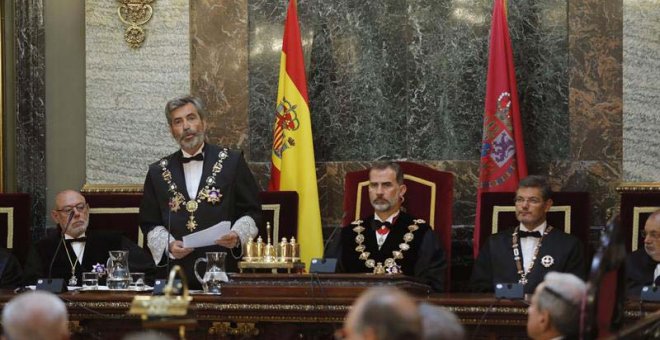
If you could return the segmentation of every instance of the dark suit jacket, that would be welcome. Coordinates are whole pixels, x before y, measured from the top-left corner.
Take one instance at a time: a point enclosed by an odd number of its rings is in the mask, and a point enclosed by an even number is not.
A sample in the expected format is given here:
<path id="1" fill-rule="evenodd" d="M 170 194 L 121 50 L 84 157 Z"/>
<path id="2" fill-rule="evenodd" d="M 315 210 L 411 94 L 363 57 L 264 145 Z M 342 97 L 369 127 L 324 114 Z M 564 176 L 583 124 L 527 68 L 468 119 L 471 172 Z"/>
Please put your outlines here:
<path id="1" fill-rule="evenodd" d="M 642 287 L 652 285 L 654 281 L 654 272 L 658 262 L 654 261 L 646 252 L 643 248 L 635 251 L 628 255 L 626 261 L 627 291 L 627 295 L 636 297 L 640 296 Z"/>
<path id="2" fill-rule="evenodd" d="M 17 259 L 12 253 L 5 249 L 0 249 L 0 289 L 13 289 L 21 285 L 22 281 L 22 269 L 20 264 Z"/>
<path id="3" fill-rule="evenodd" d="M 97 230 L 88 230 L 86 234 L 87 240 L 85 245 L 82 266 L 79 262 L 75 269 L 75 274 L 78 280 L 78 285 L 82 284 L 81 273 L 91 271 L 92 267 L 98 263 L 105 266 L 111 250 L 129 250 L 129 270 L 133 272 L 144 272 L 147 283 L 152 284 L 155 273 L 155 267 L 151 258 L 145 251 L 132 241 L 117 232 Z M 26 284 L 35 284 L 37 279 L 48 277 L 49 266 L 55 255 L 52 270 L 52 278 L 63 278 L 67 283 L 71 275 L 71 263 L 64 248 L 66 244 L 72 261 L 75 260 L 75 253 L 69 242 L 61 245 L 59 251 L 55 254 L 58 245 L 62 242 L 60 233 L 55 233 L 37 242 L 28 256 L 26 267 Z"/>
<path id="4" fill-rule="evenodd" d="M 408 244 L 412 247 L 403 253 L 403 259 L 397 260 L 397 264 L 401 266 L 403 274 L 416 277 L 429 284 L 434 291 L 442 291 L 444 287 L 444 273 L 447 265 L 443 249 L 432 229 L 426 224 L 419 224 L 419 229 L 413 233 L 414 239 Z M 371 226 L 374 219 L 373 215 L 364 219 L 362 226 L 367 229 L 362 233 L 365 238 L 364 244 L 367 252 L 371 254 L 369 258 L 384 264 L 385 259 L 392 257 L 392 250 L 399 250 L 399 244 L 404 242 L 403 237 L 408 231 L 408 226 L 412 224 L 414 219 L 411 215 L 401 212 L 380 250 L 378 249 L 376 236 Z M 373 269 L 365 267 L 365 261 L 359 259 L 360 253 L 354 250 L 357 245 L 355 241 L 357 234 L 353 229 L 354 225 L 349 225 L 342 228 L 341 234 L 340 257 L 337 271 L 348 273 L 372 273 Z"/>
<path id="5" fill-rule="evenodd" d="M 537 285 L 542 282 L 546 273 L 553 271 L 572 273 L 585 280 L 586 269 L 583 248 L 578 239 L 558 229 L 554 228 L 544 239 L 532 271 L 527 275 L 528 282 L 524 288 L 525 293 L 532 294 Z M 488 240 L 481 249 L 473 268 L 470 285 L 472 290 L 478 292 L 493 292 L 495 283 L 517 283 L 520 279 L 514 259 L 512 248 L 512 236 L 514 227 L 490 236 Z M 554 260 L 554 264 L 547 268 L 540 263 L 545 255 L 550 255 Z"/>
<path id="6" fill-rule="evenodd" d="M 221 202 L 213 205 L 202 200 L 195 214 L 195 219 L 198 225 L 194 232 L 205 229 L 225 220 L 233 223 L 242 216 L 250 216 L 260 225 L 261 208 L 258 198 L 258 187 L 244 159 L 241 151 L 229 150 L 229 156 L 224 160 L 222 170 L 216 175 L 214 187 L 218 189 L 222 195 Z M 171 212 L 168 204 L 172 195 L 168 191 L 167 183 L 162 176 L 162 168 L 159 161 L 150 165 L 144 184 L 144 194 L 140 209 L 140 225 L 145 235 L 156 226 L 163 226 L 170 229 L 171 234 L 178 240 L 191 233 L 185 226 L 190 214 L 182 207 L 176 212 Z M 192 269 L 196 258 L 205 257 L 205 251 L 223 251 L 228 253 L 226 257 L 226 268 L 228 272 L 237 271 L 237 260 L 230 254 L 230 250 L 219 246 L 210 246 L 196 249 L 193 253 L 180 260 L 170 260 L 170 267 L 175 264 L 182 265 L 185 271 L 191 288 L 198 289 L 202 286 L 196 280 Z M 172 175 L 172 182 L 176 184 L 177 190 L 183 194 L 186 201 L 190 200 L 185 181 L 183 166 L 181 162 L 182 153 L 180 150 L 164 158 L 168 162 L 167 167 Z M 213 165 L 218 161 L 221 147 L 205 143 L 202 177 L 197 192 L 206 185 L 205 181 L 212 172 Z M 165 265 L 168 256 L 164 255 L 160 265 Z M 166 273 L 159 272 L 159 276 L 165 277 Z M 237 255 L 241 251 L 234 251 Z"/>

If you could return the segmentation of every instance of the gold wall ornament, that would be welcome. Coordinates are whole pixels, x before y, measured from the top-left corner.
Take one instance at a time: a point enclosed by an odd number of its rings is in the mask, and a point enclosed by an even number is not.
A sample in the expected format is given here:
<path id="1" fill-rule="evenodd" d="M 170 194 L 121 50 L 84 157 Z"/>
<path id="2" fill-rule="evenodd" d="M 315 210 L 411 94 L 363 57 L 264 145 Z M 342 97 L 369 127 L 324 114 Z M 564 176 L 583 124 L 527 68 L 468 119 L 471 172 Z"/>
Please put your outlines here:
<path id="1" fill-rule="evenodd" d="M 155 0 L 116 0 L 121 4 L 118 9 L 118 15 L 121 21 L 128 26 L 125 31 L 124 36 L 125 41 L 133 48 L 140 48 L 145 39 L 145 31 L 141 26 L 149 22 L 152 17 L 153 9 L 151 5 Z"/>

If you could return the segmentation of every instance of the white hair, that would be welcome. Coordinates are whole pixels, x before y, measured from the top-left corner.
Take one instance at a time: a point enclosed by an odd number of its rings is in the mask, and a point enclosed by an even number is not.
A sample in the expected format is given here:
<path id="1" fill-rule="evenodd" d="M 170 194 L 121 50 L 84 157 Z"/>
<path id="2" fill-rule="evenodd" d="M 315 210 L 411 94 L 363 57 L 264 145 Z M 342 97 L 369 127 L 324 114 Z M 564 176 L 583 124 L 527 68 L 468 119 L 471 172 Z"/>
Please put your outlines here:
<path id="1" fill-rule="evenodd" d="M 569 337 L 578 335 L 579 330 L 580 307 L 585 296 L 587 288 L 585 282 L 573 274 L 567 273 L 551 272 L 545 275 L 543 283 L 543 287 L 538 294 L 538 308 L 549 312 L 552 325 L 564 336 Z"/>
<path id="2" fill-rule="evenodd" d="M 432 305 L 428 303 L 421 303 L 418 308 L 422 319 L 422 323 L 423 335 L 422 339 L 426 340 L 437 339 L 449 339 L 458 340 L 465 339 L 465 333 L 464 329 L 456 315 L 444 307 Z"/>
<path id="3" fill-rule="evenodd" d="M 54 294 L 43 291 L 26 292 L 12 299 L 4 306 L 2 313 L 2 323 L 5 336 L 12 340 L 29 340 L 68 339 L 69 335 L 68 326 L 68 314 L 65 304 Z"/>

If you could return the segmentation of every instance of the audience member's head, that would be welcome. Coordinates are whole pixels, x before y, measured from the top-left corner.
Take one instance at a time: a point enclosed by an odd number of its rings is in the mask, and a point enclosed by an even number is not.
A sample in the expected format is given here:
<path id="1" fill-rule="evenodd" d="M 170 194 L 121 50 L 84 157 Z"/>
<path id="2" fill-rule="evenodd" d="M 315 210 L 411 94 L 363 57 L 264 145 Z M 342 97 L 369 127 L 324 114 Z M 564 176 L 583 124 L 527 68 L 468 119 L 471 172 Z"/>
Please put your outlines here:
<path id="1" fill-rule="evenodd" d="M 411 340 L 421 338 L 421 322 L 417 306 L 411 297 L 401 290 L 391 287 L 375 287 L 369 289 L 356 300 L 346 318 L 342 335 L 347 339 L 397 340 Z"/>
<path id="2" fill-rule="evenodd" d="M 646 221 L 643 234 L 644 236 L 644 248 L 648 255 L 656 262 L 660 262 L 660 210 L 657 210 L 651 214 Z"/>
<path id="3" fill-rule="evenodd" d="M 4 330 L 3 338 L 11 340 L 53 340 L 68 339 L 70 335 L 68 328 L 68 316 L 65 304 L 54 294 L 43 291 L 29 292 L 16 296 L 5 305 L 2 314 L 2 323 Z"/>
<path id="4" fill-rule="evenodd" d="M 173 338 L 166 334 L 151 330 L 143 331 L 135 332 L 128 334 L 121 339 L 123 340 L 172 340 Z"/>
<path id="5" fill-rule="evenodd" d="M 586 284 L 579 278 L 572 274 L 566 273 L 550 272 L 545 277 L 544 281 L 538 285 L 531 300 L 531 304 L 528 309 L 528 313 L 527 332 L 529 337 L 533 339 L 550 339 L 561 336 L 568 338 L 576 338 L 579 334 L 579 325 L 581 305 L 586 295 Z"/>
<path id="6" fill-rule="evenodd" d="M 85 233 L 89 222 L 89 207 L 84 197 L 80 192 L 73 190 L 64 190 L 56 194 L 55 199 L 55 204 L 54 208 L 51 212 L 51 217 L 60 227 L 63 233 L 66 228 L 66 234 L 74 238 L 78 238 Z M 69 224 L 67 229 L 67 223 Z"/>
<path id="7" fill-rule="evenodd" d="M 419 311 L 422 322 L 422 339 L 427 340 L 444 339 L 461 340 L 465 338 L 465 333 L 464 329 L 456 315 L 445 308 L 425 303 L 421 303 L 419 306 Z"/>

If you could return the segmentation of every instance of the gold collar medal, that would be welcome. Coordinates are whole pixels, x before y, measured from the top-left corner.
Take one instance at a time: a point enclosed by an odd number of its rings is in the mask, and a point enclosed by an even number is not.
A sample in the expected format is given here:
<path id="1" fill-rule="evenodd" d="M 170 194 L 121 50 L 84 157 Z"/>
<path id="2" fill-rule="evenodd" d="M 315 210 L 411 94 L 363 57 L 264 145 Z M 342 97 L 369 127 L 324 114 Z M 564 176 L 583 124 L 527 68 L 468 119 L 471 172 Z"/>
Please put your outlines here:
<path id="1" fill-rule="evenodd" d="M 221 202 L 222 195 L 219 190 L 215 186 L 215 176 L 222 171 L 224 161 L 228 156 L 228 148 L 223 148 L 219 153 L 217 162 L 213 165 L 212 172 L 206 179 L 205 185 L 199 192 L 196 197 L 186 202 L 185 196 L 179 191 L 175 183 L 172 182 L 172 176 L 171 172 L 167 167 L 169 163 L 167 159 L 164 158 L 160 160 L 159 164 L 162 170 L 162 177 L 168 186 L 168 190 L 172 196 L 169 201 L 169 207 L 171 211 L 175 213 L 179 211 L 182 204 L 190 214 L 186 227 L 191 232 L 195 230 L 197 225 L 194 214 L 202 202 L 205 201 L 209 204 L 214 205 Z"/>
<path id="2" fill-rule="evenodd" d="M 353 231 L 357 233 L 355 240 L 357 244 L 355 249 L 359 254 L 359 259 L 365 262 L 365 266 L 370 269 L 373 268 L 373 274 L 383 274 L 387 273 L 392 274 L 401 273 L 401 267 L 395 262 L 404 258 L 404 252 L 410 249 L 409 243 L 415 238 L 413 233 L 419 229 L 418 224 L 422 224 L 426 222 L 421 219 L 415 219 L 412 224 L 408 226 L 408 232 L 403 237 L 403 242 L 399 244 L 399 250 L 392 251 L 392 257 L 388 258 L 382 263 L 376 263 L 374 259 L 370 259 L 370 252 L 365 251 L 367 247 L 364 245 L 365 237 L 362 233 L 367 229 L 362 226 L 363 221 L 359 220 L 352 222 L 353 227 Z"/>

